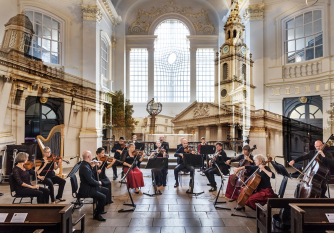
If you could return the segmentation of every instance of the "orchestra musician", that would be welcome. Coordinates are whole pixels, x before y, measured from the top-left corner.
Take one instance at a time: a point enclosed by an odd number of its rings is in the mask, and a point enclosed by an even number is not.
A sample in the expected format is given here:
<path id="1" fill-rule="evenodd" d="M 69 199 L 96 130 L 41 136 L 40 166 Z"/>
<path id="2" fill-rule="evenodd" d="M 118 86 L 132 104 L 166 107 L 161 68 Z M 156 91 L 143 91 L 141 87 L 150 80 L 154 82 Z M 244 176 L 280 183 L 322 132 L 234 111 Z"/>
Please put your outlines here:
<path id="1" fill-rule="evenodd" d="M 133 144 L 138 143 L 140 142 L 138 141 L 137 140 L 137 135 L 132 135 L 132 142 Z"/>
<path id="2" fill-rule="evenodd" d="M 106 169 L 110 168 L 115 162 L 117 160 L 113 160 L 113 162 L 109 163 L 106 161 L 102 162 L 102 165 L 100 166 L 96 165 L 94 168 L 96 171 L 96 177 L 98 174 L 97 180 L 102 182 L 102 186 L 108 189 L 108 193 L 106 197 L 107 204 L 109 204 L 113 203 L 112 198 L 112 196 L 111 183 L 109 179 L 106 175 Z M 105 156 L 105 149 L 102 147 L 101 147 L 96 150 L 97 157 L 92 160 L 102 161 L 101 160 L 101 158 Z"/>
<path id="3" fill-rule="evenodd" d="M 315 150 L 312 150 L 307 154 L 303 156 L 301 156 L 296 159 L 289 162 L 289 165 L 292 166 L 297 162 L 303 161 L 306 160 L 310 160 L 319 152 L 320 155 L 322 155 L 317 157 L 323 162 L 323 164 L 329 168 L 334 167 L 334 159 L 330 153 L 326 151 L 322 151 L 321 148 L 323 147 L 323 143 L 319 140 L 317 140 L 314 145 L 315 146 Z M 327 182 L 322 182 L 321 190 L 322 188 L 321 196 L 322 198 L 326 197 L 325 194 L 327 190 Z M 328 173 L 328 177 L 326 177 L 327 180 L 330 179 L 329 175 Z"/>
<path id="4" fill-rule="evenodd" d="M 246 205 L 255 210 L 256 208 L 256 203 L 260 203 L 262 205 L 266 204 L 268 198 L 273 198 L 275 194 L 271 186 L 270 178 L 275 178 L 275 175 L 268 166 L 264 166 L 265 160 L 266 162 L 266 157 L 261 154 L 259 154 L 254 156 L 254 161 L 255 165 L 252 165 L 240 167 L 235 169 L 234 172 L 236 173 L 242 170 L 246 169 L 249 173 L 249 174 L 253 174 L 257 169 L 260 169 L 256 172 L 261 176 L 261 180 L 255 191 L 252 195 L 251 194 L 246 202 Z M 235 209 L 239 211 L 243 210 L 244 212 L 246 208 L 238 205 Z"/>
<path id="5" fill-rule="evenodd" d="M 58 163 L 54 161 L 50 160 L 47 159 L 51 157 L 51 149 L 48 147 L 44 147 L 43 152 L 43 157 L 41 166 L 36 166 L 35 170 L 36 170 L 37 177 L 43 184 L 47 185 L 47 186 L 50 191 L 50 196 L 52 204 L 55 204 L 55 200 L 57 199 L 61 202 L 66 201 L 66 200 L 62 198 L 63 193 L 66 182 L 66 180 L 58 176 L 56 176 L 54 170 L 57 170 L 62 162 L 60 158 Z M 54 184 L 58 184 L 59 185 L 58 192 L 56 197 L 55 199 L 54 192 Z"/>
<path id="6" fill-rule="evenodd" d="M 168 168 L 167 167 L 163 167 L 161 168 L 154 168 L 153 167 L 152 172 L 155 178 L 156 184 L 159 188 L 162 184 L 165 188 L 166 184 L 166 177 Z M 156 143 L 156 147 L 157 147 L 156 151 L 152 152 L 150 156 L 149 155 L 149 159 L 154 158 L 165 158 L 168 156 L 166 152 L 162 147 L 161 145 L 161 141 L 157 141 Z"/>
<path id="7" fill-rule="evenodd" d="M 188 149 L 188 141 L 185 139 L 183 139 L 182 142 L 182 147 L 179 148 L 174 155 L 175 158 L 176 156 L 179 160 L 180 161 L 178 165 L 174 168 L 174 172 L 175 180 L 176 182 L 174 186 L 175 188 L 179 186 L 178 178 L 178 174 L 180 171 L 185 169 L 189 171 L 192 178 L 194 178 L 194 168 L 193 166 L 189 166 L 185 164 L 183 160 L 184 151 L 187 147 Z M 190 152 L 193 154 L 195 154 L 195 151 Z"/>
<path id="8" fill-rule="evenodd" d="M 242 154 L 235 158 L 227 161 L 226 160 L 226 164 L 229 164 L 233 162 L 239 162 L 238 167 L 241 167 L 247 161 L 248 161 L 250 165 L 254 165 L 254 161 L 253 157 L 250 153 L 251 149 L 249 145 L 245 145 L 243 148 L 243 154 Z M 230 180 L 233 175 L 232 174 L 229 178 L 227 186 L 225 193 L 225 196 L 230 199 L 235 200 L 237 199 L 240 192 L 241 187 L 233 187 Z M 244 182 L 246 180 L 247 180 L 249 174 L 245 174 Z"/>
<path id="9" fill-rule="evenodd" d="M 180 140 L 180 144 L 177 145 L 177 150 L 183 146 L 182 143 L 185 138 L 183 137 L 181 137 Z M 180 164 L 180 157 L 177 157 L 177 164 Z"/>
<path id="10" fill-rule="evenodd" d="M 165 150 L 168 155 L 169 149 L 169 143 L 165 141 L 165 140 L 164 136 L 160 136 L 159 139 L 159 140 L 161 144 L 161 148 L 162 146 L 164 150 L 165 148 Z M 157 149 L 157 145 L 155 143 L 154 148 L 155 151 Z"/>
<path id="11" fill-rule="evenodd" d="M 121 158 L 122 153 L 127 150 L 124 143 L 124 137 L 120 137 L 118 143 L 115 143 L 111 151 L 114 153 L 115 153 L 114 156 L 115 159 L 120 160 Z M 117 161 L 112 165 L 113 173 L 113 180 L 116 180 L 118 178 L 117 173 L 117 166 L 123 165 Z M 123 149 L 122 147 L 123 145 Z"/>
<path id="12" fill-rule="evenodd" d="M 30 175 L 35 175 L 35 173 L 32 169 L 28 170 L 25 169 L 24 165 L 28 160 L 29 156 L 28 154 L 23 152 L 19 152 L 16 156 L 15 161 L 16 165 L 13 169 L 12 172 L 14 180 L 14 189 L 17 195 L 37 197 L 37 203 L 40 204 L 48 204 L 49 200 L 50 190 L 46 188 L 41 187 L 36 184 L 37 185 L 32 185 L 30 181 Z"/>
<path id="13" fill-rule="evenodd" d="M 139 195 L 139 187 L 144 187 L 144 184 L 143 175 L 140 169 L 139 170 L 140 162 L 144 161 L 143 160 L 145 155 L 144 151 L 139 161 L 138 158 L 141 156 L 135 154 L 139 152 L 135 150 L 135 145 L 132 143 L 130 143 L 129 146 L 123 168 L 124 168 L 125 175 L 130 168 L 133 163 L 133 167 L 134 166 L 130 172 L 127 176 L 127 187 L 130 188 L 135 189 L 135 193 Z"/>
<path id="14" fill-rule="evenodd" d="M 100 215 L 105 214 L 104 207 L 107 201 L 106 197 L 108 194 L 109 190 L 102 186 L 102 182 L 96 180 L 92 166 L 95 166 L 92 164 L 91 166 L 92 156 L 91 151 L 84 151 L 82 155 L 83 160 L 80 166 L 79 170 L 80 182 L 80 186 L 78 194 L 81 198 L 92 198 L 97 201 L 96 210 L 95 208 L 93 218 L 99 221 L 105 221 L 107 220 Z"/>
<path id="15" fill-rule="evenodd" d="M 216 145 L 216 149 L 217 153 L 219 152 L 218 156 L 213 158 L 214 161 L 219 168 L 221 172 L 225 175 L 229 174 L 229 165 L 228 167 L 225 163 L 228 159 L 228 158 L 224 150 L 223 151 L 223 146 L 221 142 L 217 142 Z M 212 166 L 212 167 L 205 170 L 205 174 L 209 182 L 209 184 L 207 184 L 211 186 L 211 188 L 209 191 L 209 192 L 213 192 L 217 190 L 217 183 L 216 185 L 214 174 L 216 174 L 220 176 L 220 173 L 217 167 L 215 165 L 214 167 L 211 160 L 209 162 L 209 166 Z"/>
<path id="16" fill-rule="evenodd" d="M 201 154 L 202 156 L 202 166 L 199 171 L 201 171 L 201 175 L 205 175 L 204 173 L 205 171 L 204 162 L 207 158 L 207 154 L 202 154 L 201 151 L 201 146 L 204 145 L 208 145 L 205 141 L 205 137 L 201 137 L 201 142 L 198 146 L 198 154 Z"/>

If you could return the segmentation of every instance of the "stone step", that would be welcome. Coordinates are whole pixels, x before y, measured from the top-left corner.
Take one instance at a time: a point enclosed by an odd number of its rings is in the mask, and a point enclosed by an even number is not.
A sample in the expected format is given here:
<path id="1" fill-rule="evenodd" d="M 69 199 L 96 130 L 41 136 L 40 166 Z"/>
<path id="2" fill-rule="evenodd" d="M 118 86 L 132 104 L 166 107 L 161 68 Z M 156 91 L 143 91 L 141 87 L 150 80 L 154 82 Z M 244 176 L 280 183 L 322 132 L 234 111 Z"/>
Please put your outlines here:
<path id="1" fill-rule="evenodd" d="M 177 166 L 177 162 L 176 161 L 174 162 L 170 162 L 169 160 L 168 165 L 168 169 L 173 169 Z M 147 163 L 148 162 L 144 161 L 140 164 L 140 168 L 144 169 L 146 167 Z"/>

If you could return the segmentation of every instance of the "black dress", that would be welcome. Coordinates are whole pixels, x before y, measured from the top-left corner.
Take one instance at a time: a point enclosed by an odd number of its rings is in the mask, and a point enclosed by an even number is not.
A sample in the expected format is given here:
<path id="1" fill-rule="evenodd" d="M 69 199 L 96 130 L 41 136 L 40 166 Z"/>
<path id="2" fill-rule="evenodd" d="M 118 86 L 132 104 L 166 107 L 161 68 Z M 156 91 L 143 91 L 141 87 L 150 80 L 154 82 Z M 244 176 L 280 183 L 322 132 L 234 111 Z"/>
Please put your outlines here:
<path id="1" fill-rule="evenodd" d="M 166 186 L 166 182 L 167 172 L 168 168 L 166 167 L 163 167 L 159 168 L 154 168 L 150 171 L 154 174 L 156 184 L 159 188 L 161 185 Z M 156 158 L 163 158 L 163 153 L 159 153 Z"/>
<path id="2" fill-rule="evenodd" d="M 112 191 L 111 182 L 107 176 L 106 175 L 106 168 L 108 165 L 108 163 L 106 162 L 102 162 L 104 163 L 100 166 L 95 166 L 93 169 L 97 177 L 97 175 L 96 171 L 99 170 L 101 170 L 101 174 L 100 172 L 98 180 L 101 181 L 103 187 L 107 188 L 108 189 L 108 193 L 106 197 L 107 204 L 109 204 L 113 203 L 112 200 Z M 97 157 L 92 160 L 98 160 Z"/>
<path id="3" fill-rule="evenodd" d="M 37 203 L 40 204 L 48 204 L 49 202 L 49 197 L 50 193 L 49 189 L 39 187 L 39 189 L 33 189 L 21 186 L 24 183 L 28 185 L 32 185 L 30 181 L 30 174 L 33 175 L 35 174 L 33 170 L 22 170 L 19 166 L 15 166 L 12 171 L 13 177 L 15 182 L 14 183 L 14 189 L 17 195 L 36 197 L 37 197 Z"/>

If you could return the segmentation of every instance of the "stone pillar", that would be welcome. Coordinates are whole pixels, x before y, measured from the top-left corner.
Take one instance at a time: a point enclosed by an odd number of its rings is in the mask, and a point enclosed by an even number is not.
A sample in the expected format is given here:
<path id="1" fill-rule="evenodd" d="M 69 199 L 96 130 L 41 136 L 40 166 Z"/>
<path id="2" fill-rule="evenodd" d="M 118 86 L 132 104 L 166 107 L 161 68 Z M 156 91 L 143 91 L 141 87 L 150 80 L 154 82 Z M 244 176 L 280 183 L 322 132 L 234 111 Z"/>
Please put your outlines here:
<path id="1" fill-rule="evenodd" d="M 0 93 L 0 107 L 1 111 L 0 112 L 0 132 L 2 132 L 4 127 L 5 119 L 7 108 L 8 102 L 10 98 L 11 89 L 12 89 L 13 80 L 8 77 L 3 76 L 4 80 L 3 80 L 4 82 L 3 87 Z"/>
<path id="2" fill-rule="evenodd" d="M 215 84 L 214 89 L 214 103 L 216 103 L 218 104 L 220 96 L 219 90 L 219 86 L 221 86 L 217 83 L 220 82 L 219 75 L 219 70 L 220 64 L 219 57 L 219 53 L 217 49 L 214 49 L 215 53 L 215 77 L 214 86 Z"/>
<path id="3" fill-rule="evenodd" d="M 191 103 L 195 101 L 196 101 L 196 54 L 197 48 L 190 48 L 190 101 Z"/>
<path id="4" fill-rule="evenodd" d="M 195 127 L 194 131 L 195 129 L 195 140 L 199 141 L 201 136 L 200 135 L 199 136 L 200 132 L 199 126 L 197 127 Z"/>
<path id="5" fill-rule="evenodd" d="M 124 91 L 124 97 L 128 98 L 129 100 L 130 96 L 129 94 L 130 92 L 130 84 L 129 86 L 130 82 L 130 56 L 131 48 L 127 48 L 126 51 L 126 76 L 125 85 L 123 85 L 127 88 Z"/>
<path id="6" fill-rule="evenodd" d="M 222 141 L 223 140 L 222 135 L 222 125 L 220 124 L 216 125 L 218 126 L 217 135 L 217 141 Z"/>
<path id="7" fill-rule="evenodd" d="M 330 118 L 333 117 L 334 117 L 334 113 L 333 108 L 334 110 L 334 104 L 331 100 L 331 93 L 330 93 L 326 95 L 321 95 L 322 99 L 322 103 L 323 121 L 323 141 L 327 141 L 327 140 L 332 133 L 333 135 L 334 129 L 334 118 Z"/>
<path id="8" fill-rule="evenodd" d="M 206 126 L 205 129 L 206 129 L 205 133 L 205 137 L 206 141 L 210 141 L 210 126 Z"/>
<path id="9" fill-rule="evenodd" d="M 153 97 L 154 99 L 154 48 L 150 48 L 146 49 L 148 50 L 148 100 L 146 101 L 150 101 Z"/>

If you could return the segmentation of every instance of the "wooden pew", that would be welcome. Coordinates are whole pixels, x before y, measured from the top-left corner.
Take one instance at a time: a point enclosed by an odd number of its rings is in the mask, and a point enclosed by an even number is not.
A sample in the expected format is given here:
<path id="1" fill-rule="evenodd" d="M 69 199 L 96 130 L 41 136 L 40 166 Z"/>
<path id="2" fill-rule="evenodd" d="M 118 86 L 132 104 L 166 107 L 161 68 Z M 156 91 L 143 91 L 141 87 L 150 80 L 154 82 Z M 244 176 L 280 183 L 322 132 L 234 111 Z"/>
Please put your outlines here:
<path id="1" fill-rule="evenodd" d="M 296 203 L 303 203 L 326 204 L 330 204 L 334 203 L 334 198 L 279 198 L 269 198 L 266 207 L 258 203 L 256 204 L 257 208 L 256 207 L 257 225 L 257 232 L 267 233 L 276 232 L 290 232 L 290 230 L 285 230 L 277 228 L 273 225 L 272 220 L 272 209 L 275 208 L 286 208 L 290 207 L 289 204 Z"/>
<path id="2" fill-rule="evenodd" d="M 321 232 L 325 233 L 327 229 L 328 230 L 334 230 L 334 223 L 329 223 L 329 222 L 325 214 L 334 212 L 334 204 L 290 204 L 291 210 L 291 231 L 292 233 L 315 232 L 319 233 Z"/>
<path id="3" fill-rule="evenodd" d="M 73 204 L 58 204 L 54 205 L 46 204 L 9 204 L 5 205 L 0 205 L 0 213 L 9 213 L 4 223 L 0 223 L 0 233 L 18 232 L 22 233 L 29 232 L 34 232 L 35 230 L 42 229 L 46 232 L 56 233 L 84 232 L 84 224 L 85 216 L 84 214 L 79 217 L 77 221 L 73 222 L 72 219 L 72 214 Z M 28 214 L 24 223 L 10 223 L 11 220 L 14 213 L 28 213 Z M 77 223 L 81 222 L 81 229 L 77 231 L 73 231 L 73 225 L 74 227 Z"/>

